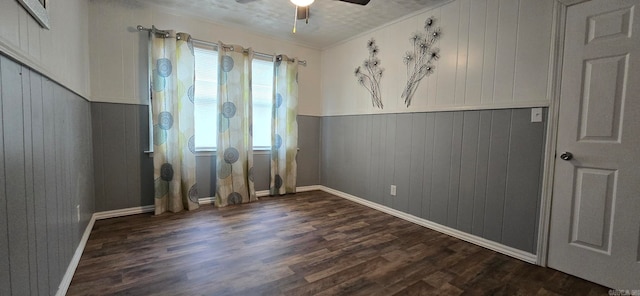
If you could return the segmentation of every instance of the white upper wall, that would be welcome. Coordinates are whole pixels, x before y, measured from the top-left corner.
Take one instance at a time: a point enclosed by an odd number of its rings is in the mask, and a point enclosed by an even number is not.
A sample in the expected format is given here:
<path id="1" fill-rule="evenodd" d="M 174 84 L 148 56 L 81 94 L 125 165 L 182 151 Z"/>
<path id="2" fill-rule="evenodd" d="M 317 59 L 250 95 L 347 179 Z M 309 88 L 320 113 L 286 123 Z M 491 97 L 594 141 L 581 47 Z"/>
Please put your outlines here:
<path id="1" fill-rule="evenodd" d="M 298 113 L 302 115 L 320 115 L 322 110 L 320 83 L 321 56 L 320 51 L 241 30 L 222 26 L 199 18 L 184 15 L 159 6 L 138 4 L 134 1 L 91 1 L 89 10 L 91 35 L 89 39 L 91 74 L 91 94 L 90 99 L 94 101 L 133 104 L 148 104 L 147 79 L 147 33 L 135 30 L 137 25 L 149 27 L 154 24 L 157 28 L 192 34 L 192 38 L 213 42 L 221 41 L 228 44 L 236 44 L 246 47 L 252 47 L 256 52 L 285 54 L 291 57 L 297 57 L 307 61 L 307 66 L 299 66 L 299 102 Z"/>
<path id="2" fill-rule="evenodd" d="M 382 27 L 326 49 L 322 53 L 322 115 L 333 115 L 412 112 L 545 106 L 550 103 L 548 98 L 554 0 L 456 0 L 442 6 Z M 436 72 L 422 80 L 408 109 L 400 96 L 406 83 L 406 68 L 402 59 L 406 52 L 413 48 L 408 38 L 415 32 L 422 30 L 426 19 L 434 15 L 444 34 L 437 45 L 440 49 L 441 57 L 436 63 Z M 384 110 L 373 108 L 369 93 L 357 81 L 353 71 L 369 56 L 366 44 L 372 37 L 381 51 L 378 56 L 385 71 L 382 79 L 381 88 Z"/>
<path id="3" fill-rule="evenodd" d="M 16 0 L 1 0 L 0 5 L 0 51 L 41 73 L 86 98 L 89 94 L 89 62 L 88 39 L 88 0 L 47 1 L 51 29 L 47 30 L 42 28 Z"/>

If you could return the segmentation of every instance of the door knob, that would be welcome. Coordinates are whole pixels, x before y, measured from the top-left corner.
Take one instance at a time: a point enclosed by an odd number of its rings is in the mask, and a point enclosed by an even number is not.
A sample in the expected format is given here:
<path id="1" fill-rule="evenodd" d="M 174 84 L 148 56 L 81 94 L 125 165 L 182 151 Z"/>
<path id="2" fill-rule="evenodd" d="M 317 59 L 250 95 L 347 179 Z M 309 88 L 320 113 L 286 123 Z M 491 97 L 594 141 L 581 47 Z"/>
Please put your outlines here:
<path id="1" fill-rule="evenodd" d="M 568 161 L 572 159 L 573 157 L 572 153 L 570 152 L 565 152 L 561 154 L 560 158 L 563 160 Z"/>

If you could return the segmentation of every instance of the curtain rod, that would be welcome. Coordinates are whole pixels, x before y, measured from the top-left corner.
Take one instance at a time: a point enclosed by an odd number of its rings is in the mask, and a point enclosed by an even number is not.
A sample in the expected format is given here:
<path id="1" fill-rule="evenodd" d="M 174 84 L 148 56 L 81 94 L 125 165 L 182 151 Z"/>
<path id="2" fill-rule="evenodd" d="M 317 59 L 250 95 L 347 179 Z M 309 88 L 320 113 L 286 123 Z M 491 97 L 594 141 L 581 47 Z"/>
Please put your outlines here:
<path id="1" fill-rule="evenodd" d="M 167 38 L 171 37 L 168 30 L 160 30 L 153 26 L 150 28 L 146 28 L 138 24 L 137 29 L 139 31 L 145 31 L 159 35 L 163 38 Z M 202 44 L 214 47 L 217 49 L 218 45 L 217 43 L 192 38 L 192 41 Z M 264 53 L 254 51 L 254 55 L 261 57 L 266 58 L 272 59 L 275 55 Z M 308 65 L 306 60 L 299 60 L 298 63 L 304 66 Z M 291 58 L 290 61 L 294 61 Z M 233 49 L 232 47 L 229 48 Z"/>

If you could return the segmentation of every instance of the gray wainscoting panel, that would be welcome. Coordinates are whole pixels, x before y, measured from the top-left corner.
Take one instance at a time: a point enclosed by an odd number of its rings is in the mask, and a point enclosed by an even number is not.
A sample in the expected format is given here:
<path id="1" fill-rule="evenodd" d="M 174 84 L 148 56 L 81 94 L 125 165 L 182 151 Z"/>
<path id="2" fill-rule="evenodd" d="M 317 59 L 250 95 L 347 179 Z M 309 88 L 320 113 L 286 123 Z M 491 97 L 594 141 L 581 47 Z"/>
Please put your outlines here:
<path id="1" fill-rule="evenodd" d="M 418 198 L 412 198 L 413 196 L 422 195 L 424 182 L 425 144 L 426 133 L 425 131 L 427 115 L 426 113 L 418 113 L 416 114 L 412 114 L 411 118 L 412 122 L 410 123 L 412 127 L 411 132 L 411 144 L 410 165 L 408 173 L 409 183 L 409 196 L 408 201 L 409 209 L 407 213 L 419 217 L 421 216 L 422 204 L 422 199 Z"/>
<path id="2" fill-rule="evenodd" d="M 484 215 L 486 204 L 488 169 L 491 133 L 492 112 L 480 112 L 480 120 L 478 136 L 477 157 L 477 162 L 475 174 L 475 185 L 473 207 L 473 215 L 472 234 L 479 236 L 483 236 L 484 224 Z"/>
<path id="3" fill-rule="evenodd" d="M 447 222 L 449 195 L 451 173 L 453 169 L 452 164 L 452 144 L 453 134 L 454 112 L 440 112 L 435 114 L 435 132 L 433 142 L 434 148 L 433 153 L 433 166 L 431 174 L 432 182 L 432 187 L 429 195 L 431 199 L 430 214 L 430 220 L 443 225 L 448 225 Z"/>
<path id="4" fill-rule="evenodd" d="M 216 189 L 216 184 L 211 180 L 215 180 L 216 176 L 216 169 L 215 171 L 216 164 L 216 155 L 200 155 L 196 157 L 196 180 L 198 187 L 198 193 L 199 197 L 211 197 L 215 195 Z"/>
<path id="5" fill-rule="evenodd" d="M 426 126 L 424 126 L 425 132 L 424 152 L 425 154 L 424 158 L 423 179 L 423 189 L 422 194 L 417 194 L 412 198 L 420 197 L 422 205 L 421 212 L 421 217 L 425 219 L 430 219 L 431 197 L 431 193 L 433 181 L 434 159 L 435 135 L 435 127 L 436 113 L 427 113 Z"/>
<path id="6" fill-rule="evenodd" d="M 543 165 L 543 159 L 530 156 L 537 151 L 543 151 L 545 144 L 543 131 L 537 127 L 541 124 L 535 125 L 530 123 L 530 109 L 518 109 L 513 111 L 512 115 L 508 165 L 507 169 L 508 173 L 506 192 L 505 208 L 502 226 L 502 241 L 506 244 L 519 249 L 535 248 L 536 241 L 534 237 L 522 234 L 537 233 L 539 206 L 538 198 L 541 194 L 541 173 Z M 535 217 L 536 221 L 525 221 L 521 217 Z"/>
<path id="7" fill-rule="evenodd" d="M 94 210 L 93 181 L 93 159 L 91 145 L 91 115 L 89 102 L 37 73 L 7 58 L 0 56 L 0 162 L 0 238 L 0 295 L 44 295 L 55 294 Z M 79 217 L 76 207 L 80 209 Z"/>
<path id="8" fill-rule="evenodd" d="M 545 130 L 545 123 L 530 123 L 530 109 L 496 110 L 345 116 L 322 117 L 321 162 L 321 181 L 323 185 L 450 227 L 529 252 L 535 253 Z M 397 197 L 390 196 L 390 188 L 392 184 L 397 186 Z"/>
<path id="9" fill-rule="evenodd" d="M 320 170 L 320 127 L 321 117 L 298 115 L 297 118 L 299 135 L 298 136 L 298 145 L 300 149 L 297 156 L 297 186 L 301 186 L 320 185 Z"/>
<path id="10" fill-rule="evenodd" d="M 493 112 L 491 131 L 490 151 L 487 178 L 487 189 L 485 210 L 484 217 L 484 228 L 483 237 L 495 241 L 500 241 L 502 236 L 502 228 L 504 209 L 506 184 L 508 176 L 507 167 L 509 159 L 508 156 L 509 149 L 511 122 L 511 110 L 497 110 Z"/>
<path id="11" fill-rule="evenodd" d="M 475 179 L 477 164 L 478 136 L 478 130 L 480 115 L 479 111 L 464 112 L 464 119 L 462 131 L 463 139 L 461 145 L 459 191 L 459 202 L 456 225 L 458 229 L 468 233 L 472 233 L 473 217 L 473 202 L 475 186 Z"/>
<path id="12" fill-rule="evenodd" d="M 395 148 L 394 155 L 405 155 L 409 157 L 394 157 L 394 165 L 398 168 L 394 170 L 393 180 L 393 184 L 397 186 L 395 197 L 391 197 L 393 208 L 397 209 L 404 212 L 409 212 L 409 200 L 411 164 L 412 132 L 413 128 L 412 121 L 412 114 L 405 113 L 403 114 L 398 114 L 396 118 L 396 126 L 398 129 L 395 133 Z M 404 130 L 405 127 L 409 129 Z"/>
<path id="13" fill-rule="evenodd" d="M 144 105 L 136 105 L 92 102 L 91 107 L 92 120 L 96 211 L 105 211 L 150 205 L 154 204 L 153 179 L 153 158 L 144 152 L 148 149 L 148 107 Z M 299 131 L 298 176 L 298 186 L 316 185 L 320 183 L 319 173 L 320 145 L 320 118 L 311 116 L 298 116 Z M 214 153 L 202 153 L 196 157 L 196 172 L 199 198 L 215 196 L 216 157 Z M 259 151 L 254 154 L 255 190 L 268 190 L 270 174 L 270 152 Z"/>
<path id="14" fill-rule="evenodd" d="M 149 150 L 148 111 L 147 106 L 92 102 L 91 106 L 93 134 L 93 145 L 95 168 L 95 183 L 96 211 L 104 211 L 149 205 L 154 204 L 153 185 L 153 159 L 143 151 Z"/>

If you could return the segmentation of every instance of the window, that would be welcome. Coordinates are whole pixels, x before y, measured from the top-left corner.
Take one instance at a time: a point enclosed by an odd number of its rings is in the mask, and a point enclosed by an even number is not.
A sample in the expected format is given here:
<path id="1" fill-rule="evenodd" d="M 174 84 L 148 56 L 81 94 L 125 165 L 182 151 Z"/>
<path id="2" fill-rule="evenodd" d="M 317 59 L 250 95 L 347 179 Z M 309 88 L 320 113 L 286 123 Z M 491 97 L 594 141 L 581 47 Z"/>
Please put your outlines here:
<path id="1" fill-rule="evenodd" d="M 216 137 L 218 124 L 217 120 L 218 62 L 218 53 L 211 47 L 194 47 L 195 59 L 195 90 L 194 97 L 195 143 L 197 151 L 210 151 L 216 148 L 217 141 Z M 254 58 L 252 64 L 253 123 L 253 143 L 254 149 L 268 149 L 271 145 L 271 132 L 273 67 L 273 62 Z"/>

